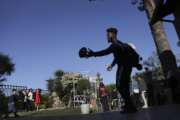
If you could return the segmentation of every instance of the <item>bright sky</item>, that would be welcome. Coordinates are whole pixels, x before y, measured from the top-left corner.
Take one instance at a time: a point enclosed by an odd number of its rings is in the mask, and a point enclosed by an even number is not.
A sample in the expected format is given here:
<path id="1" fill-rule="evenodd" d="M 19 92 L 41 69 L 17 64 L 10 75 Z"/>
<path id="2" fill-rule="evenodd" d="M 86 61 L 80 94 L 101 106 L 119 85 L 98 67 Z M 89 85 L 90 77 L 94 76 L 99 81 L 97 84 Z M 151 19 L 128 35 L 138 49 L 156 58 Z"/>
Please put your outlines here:
<path id="1" fill-rule="evenodd" d="M 96 2 L 88 2 L 88 0 L 0 0 L 0 52 L 7 54 L 10 56 L 15 64 L 16 71 L 10 76 L 5 84 L 23 85 L 34 88 L 41 88 L 46 89 L 46 80 L 52 77 L 54 72 L 58 69 L 62 69 L 69 72 L 78 72 L 87 73 L 90 75 L 94 75 L 98 72 L 100 72 L 106 84 L 113 83 L 115 82 L 115 76 L 116 68 L 114 68 L 112 72 L 106 72 L 106 64 L 111 63 L 113 58 L 112 55 L 100 58 L 80 59 L 78 56 L 78 49 L 84 46 L 96 50 L 100 50 L 109 46 L 106 39 L 106 28 L 113 26 L 118 28 L 119 30 L 118 38 L 125 42 L 131 42 L 135 44 L 140 54 L 145 58 L 151 55 L 152 51 L 156 49 L 149 28 L 145 13 L 137 10 L 136 6 L 131 5 L 130 0 L 100 0 Z M 171 47 L 175 53 L 178 53 L 179 49 L 176 45 L 178 39 L 173 26 L 169 23 L 165 23 L 165 27 Z"/>

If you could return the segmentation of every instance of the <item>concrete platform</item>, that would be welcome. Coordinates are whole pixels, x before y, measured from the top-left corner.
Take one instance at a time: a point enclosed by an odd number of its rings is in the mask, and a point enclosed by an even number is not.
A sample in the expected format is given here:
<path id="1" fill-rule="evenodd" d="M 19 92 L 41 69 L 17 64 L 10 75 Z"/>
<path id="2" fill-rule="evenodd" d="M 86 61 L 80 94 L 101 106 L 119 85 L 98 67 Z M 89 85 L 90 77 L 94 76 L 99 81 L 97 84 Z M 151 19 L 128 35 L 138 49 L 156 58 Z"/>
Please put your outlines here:
<path id="1" fill-rule="evenodd" d="M 11 118 L 7 120 L 180 120 L 180 105 L 178 104 L 174 104 L 172 105 L 168 105 L 155 107 L 142 110 L 138 111 L 138 112 L 131 114 L 121 114 L 119 111 L 113 112 L 100 113 L 96 114 L 82 115 L 66 116 L 60 117 L 33 117 L 15 118 Z"/>

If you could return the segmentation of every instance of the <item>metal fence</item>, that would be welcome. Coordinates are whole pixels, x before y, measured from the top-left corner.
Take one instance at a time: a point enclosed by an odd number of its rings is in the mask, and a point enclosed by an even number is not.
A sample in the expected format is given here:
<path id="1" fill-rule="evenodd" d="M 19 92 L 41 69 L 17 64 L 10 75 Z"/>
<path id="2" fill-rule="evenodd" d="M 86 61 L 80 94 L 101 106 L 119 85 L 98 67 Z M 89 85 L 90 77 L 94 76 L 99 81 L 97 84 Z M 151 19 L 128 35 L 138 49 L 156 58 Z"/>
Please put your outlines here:
<path id="1" fill-rule="evenodd" d="M 12 93 L 12 89 L 16 89 L 18 91 L 25 90 L 29 88 L 27 86 L 23 86 L 9 85 L 0 85 L 0 91 L 2 91 L 6 96 L 10 96 Z M 49 93 L 48 90 L 42 90 L 41 88 L 41 94 L 48 94 Z M 35 89 L 33 89 L 33 92 L 35 92 Z"/>
<path id="2" fill-rule="evenodd" d="M 25 89 L 27 89 L 27 86 L 23 86 L 9 85 L 0 85 L 0 89 L 6 96 L 10 96 L 12 93 L 12 89 L 16 89 L 18 91 Z"/>

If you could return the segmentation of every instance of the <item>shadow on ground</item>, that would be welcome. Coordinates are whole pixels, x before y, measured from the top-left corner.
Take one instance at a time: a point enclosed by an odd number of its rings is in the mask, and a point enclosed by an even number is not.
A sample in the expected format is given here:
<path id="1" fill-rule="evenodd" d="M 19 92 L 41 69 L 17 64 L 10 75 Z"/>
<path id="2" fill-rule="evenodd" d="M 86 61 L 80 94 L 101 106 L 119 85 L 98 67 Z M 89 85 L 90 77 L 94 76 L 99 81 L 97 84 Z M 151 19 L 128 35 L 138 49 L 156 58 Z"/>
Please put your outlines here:
<path id="1" fill-rule="evenodd" d="M 61 116 L 40 116 L 42 117 L 34 116 L 29 116 L 18 118 L 9 118 L 8 120 L 44 120 L 180 120 L 180 105 L 174 104 L 172 105 L 168 105 L 155 107 L 138 111 L 138 112 L 131 114 L 122 114 L 118 111 L 114 112 L 110 112 L 94 114 L 84 115 L 78 115 L 76 114 L 68 116 L 69 115 Z"/>

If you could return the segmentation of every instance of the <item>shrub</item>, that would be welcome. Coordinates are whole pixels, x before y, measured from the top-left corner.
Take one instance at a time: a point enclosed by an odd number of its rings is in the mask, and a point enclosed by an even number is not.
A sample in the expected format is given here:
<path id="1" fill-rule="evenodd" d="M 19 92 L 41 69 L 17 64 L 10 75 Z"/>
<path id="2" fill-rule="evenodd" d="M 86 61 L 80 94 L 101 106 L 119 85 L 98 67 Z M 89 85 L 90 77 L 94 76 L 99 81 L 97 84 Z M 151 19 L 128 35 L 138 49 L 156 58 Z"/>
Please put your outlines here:
<path id="1" fill-rule="evenodd" d="M 44 94 L 46 95 L 42 95 L 41 98 L 41 105 L 43 106 L 40 106 L 44 108 L 48 108 L 52 107 L 53 102 L 51 96 L 50 98 L 48 94 Z"/>

